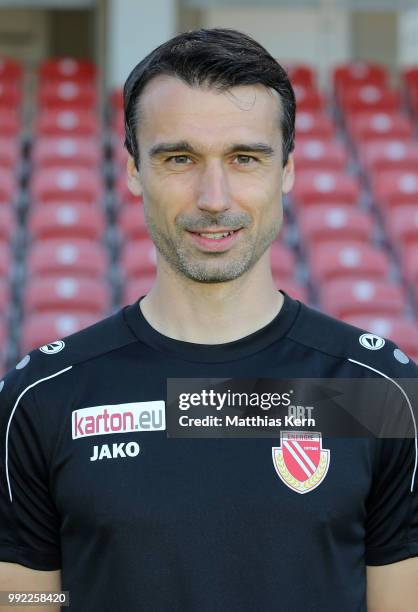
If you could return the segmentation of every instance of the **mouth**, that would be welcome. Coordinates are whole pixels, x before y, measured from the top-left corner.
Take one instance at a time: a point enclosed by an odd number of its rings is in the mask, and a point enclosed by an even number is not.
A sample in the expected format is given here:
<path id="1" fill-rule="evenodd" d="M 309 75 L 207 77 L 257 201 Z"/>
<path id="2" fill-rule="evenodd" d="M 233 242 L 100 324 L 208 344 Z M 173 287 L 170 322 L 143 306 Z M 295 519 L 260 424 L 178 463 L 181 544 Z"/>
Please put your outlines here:
<path id="1" fill-rule="evenodd" d="M 220 232 L 204 232 L 200 233 L 196 232 L 188 232 L 196 244 L 208 251 L 213 251 L 217 252 L 226 250 L 229 247 L 236 241 L 241 233 L 243 228 L 238 228 L 240 229 Z"/>

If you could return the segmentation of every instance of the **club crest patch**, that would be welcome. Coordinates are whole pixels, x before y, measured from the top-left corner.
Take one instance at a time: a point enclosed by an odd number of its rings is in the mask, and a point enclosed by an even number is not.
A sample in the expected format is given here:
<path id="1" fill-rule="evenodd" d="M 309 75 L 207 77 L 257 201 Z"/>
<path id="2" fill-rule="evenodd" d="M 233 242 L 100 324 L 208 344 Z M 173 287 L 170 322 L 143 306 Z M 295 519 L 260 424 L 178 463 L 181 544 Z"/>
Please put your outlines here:
<path id="1" fill-rule="evenodd" d="M 322 437 L 320 432 L 288 431 L 281 431 L 281 446 L 272 448 L 272 457 L 275 470 L 282 481 L 295 492 L 302 494 L 312 491 L 322 483 L 327 474 L 330 462 L 330 449 L 322 449 Z"/>

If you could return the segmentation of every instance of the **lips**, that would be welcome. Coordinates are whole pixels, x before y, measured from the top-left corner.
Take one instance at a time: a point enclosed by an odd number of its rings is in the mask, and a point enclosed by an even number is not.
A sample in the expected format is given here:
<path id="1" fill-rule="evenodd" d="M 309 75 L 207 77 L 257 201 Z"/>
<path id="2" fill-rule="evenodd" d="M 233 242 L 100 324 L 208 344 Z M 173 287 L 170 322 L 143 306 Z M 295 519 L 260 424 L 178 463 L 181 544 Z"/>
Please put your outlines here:
<path id="1" fill-rule="evenodd" d="M 211 238 L 203 236 L 196 232 L 188 232 L 191 237 L 197 246 L 201 248 L 206 251 L 218 252 L 227 250 L 239 237 L 241 233 L 242 228 L 235 230 L 228 229 L 224 231 L 232 231 L 233 233 L 227 236 L 220 238 Z M 220 229 L 216 231 L 206 232 L 204 233 L 213 233 L 211 234 L 223 233 Z"/>
<path id="2" fill-rule="evenodd" d="M 212 228 L 196 230 L 195 231 L 191 231 L 191 233 L 199 233 L 197 234 L 206 233 L 204 234 L 212 233 L 210 234 L 222 233 L 238 231 L 238 230 L 242 228 L 231 228 L 228 227 L 224 228 L 220 228 L 212 229 Z"/>

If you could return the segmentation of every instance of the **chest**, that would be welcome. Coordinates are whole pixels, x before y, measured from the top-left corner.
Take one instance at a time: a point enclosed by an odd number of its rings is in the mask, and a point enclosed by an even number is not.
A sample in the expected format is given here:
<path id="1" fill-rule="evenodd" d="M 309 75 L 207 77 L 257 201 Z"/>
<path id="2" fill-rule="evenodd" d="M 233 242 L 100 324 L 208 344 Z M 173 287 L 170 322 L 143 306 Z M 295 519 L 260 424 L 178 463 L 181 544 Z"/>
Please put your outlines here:
<path id="1" fill-rule="evenodd" d="M 279 541 L 289 530 L 303 538 L 322 538 L 325 532 L 345 538 L 350 531 L 353 537 L 362 539 L 366 500 L 371 481 L 371 453 L 367 440 L 322 439 L 322 455 L 327 458 L 326 475 L 321 474 L 321 482 L 304 493 L 297 492 L 285 469 L 300 481 L 306 480 L 292 465 L 280 441 L 272 438 L 254 439 L 168 439 L 165 432 L 149 431 L 84 437 L 70 442 L 63 449 L 62 459 L 54 470 L 53 495 L 66 528 L 88 533 L 117 534 L 118 530 L 130 530 L 136 534 L 144 533 L 152 527 L 163 531 L 190 534 L 190 525 L 204 525 L 208 533 L 226 530 L 252 529 Z M 284 457 L 284 470 L 280 470 L 279 456 Z"/>

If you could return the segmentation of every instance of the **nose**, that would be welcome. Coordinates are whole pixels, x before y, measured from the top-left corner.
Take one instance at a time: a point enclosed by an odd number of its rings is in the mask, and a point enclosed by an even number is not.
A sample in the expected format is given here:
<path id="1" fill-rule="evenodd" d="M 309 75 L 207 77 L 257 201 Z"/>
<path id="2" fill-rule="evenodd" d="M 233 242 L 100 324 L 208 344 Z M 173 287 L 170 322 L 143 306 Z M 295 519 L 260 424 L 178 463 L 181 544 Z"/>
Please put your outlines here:
<path id="1" fill-rule="evenodd" d="M 221 162 L 214 160 L 207 163 L 200 177 L 199 193 L 198 198 L 197 205 L 199 209 L 211 212 L 221 212 L 230 208 L 230 196 L 228 182 L 226 174 Z"/>

